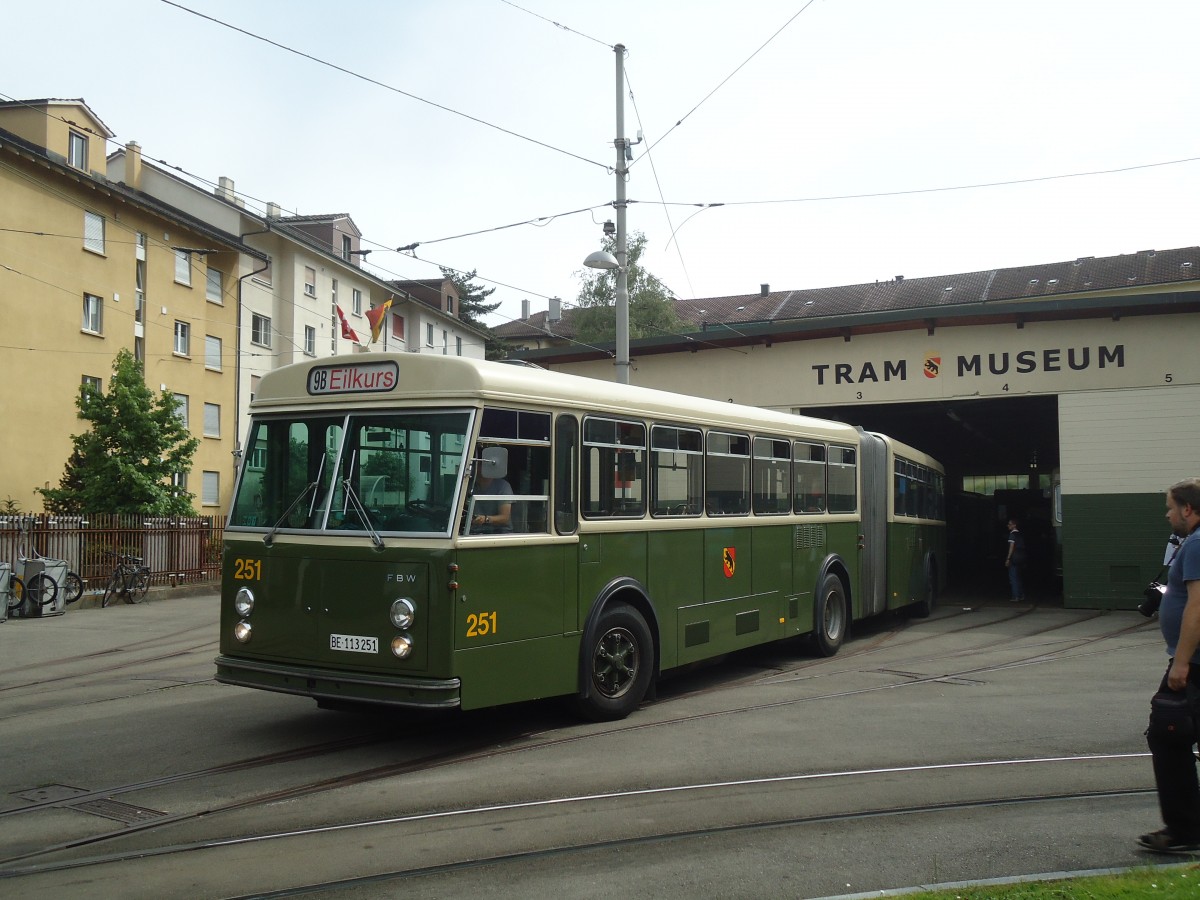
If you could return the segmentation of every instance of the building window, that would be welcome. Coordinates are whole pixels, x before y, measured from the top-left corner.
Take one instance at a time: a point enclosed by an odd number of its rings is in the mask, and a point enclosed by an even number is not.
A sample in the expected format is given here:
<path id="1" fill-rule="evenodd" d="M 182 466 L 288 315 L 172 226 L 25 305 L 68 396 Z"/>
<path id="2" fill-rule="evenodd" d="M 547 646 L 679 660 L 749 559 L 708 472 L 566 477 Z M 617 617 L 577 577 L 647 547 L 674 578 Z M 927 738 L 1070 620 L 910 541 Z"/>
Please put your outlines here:
<path id="1" fill-rule="evenodd" d="M 362 291 L 358 289 L 352 289 L 352 311 L 354 315 L 362 315 L 362 300 L 363 298 Z"/>
<path id="2" fill-rule="evenodd" d="M 219 504 L 220 490 L 220 472 L 204 471 L 202 477 L 203 477 L 201 503 L 205 506 L 214 506 Z"/>
<path id="3" fill-rule="evenodd" d="M 432 323 L 427 323 L 426 330 L 426 345 L 432 348 L 434 340 L 434 327 Z"/>
<path id="4" fill-rule="evenodd" d="M 250 381 L 250 401 L 253 401 L 258 391 L 261 380 L 261 376 L 256 375 L 252 375 Z"/>
<path id="5" fill-rule="evenodd" d="M 392 323 L 392 336 L 397 339 L 403 341 L 405 338 L 405 321 L 403 316 L 392 315 L 390 316 Z"/>
<path id="6" fill-rule="evenodd" d="M 463 349 L 463 342 L 461 336 L 456 336 L 456 355 L 461 357 Z"/>
<path id="7" fill-rule="evenodd" d="M 69 165 L 86 172 L 88 168 L 88 138 L 84 135 L 72 130 L 69 134 L 68 161 Z"/>
<path id="8" fill-rule="evenodd" d="M 316 329 L 312 326 L 304 326 L 304 353 L 311 356 L 315 356 L 315 349 Z"/>
<path id="9" fill-rule="evenodd" d="M 177 417 L 184 427 L 188 429 L 189 415 L 189 399 L 188 395 L 175 393 L 174 396 L 176 407 L 175 412 Z"/>
<path id="10" fill-rule="evenodd" d="M 176 319 L 174 325 L 174 353 L 186 356 L 190 355 L 190 324 Z"/>
<path id="11" fill-rule="evenodd" d="M 143 257 L 135 260 L 135 322 L 144 324 L 145 312 L 146 263 Z M 144 239 L 144 234 L 138 236 Z"/>
<path id="12" fill-rule="evenodd" d="M 304 272 L 304 292 L 306 296 L 312 297 L 316 297 L 316 273 L 314 268 L 310 267 L 305 267 Z"/>
<path id="13" fill-rule="evenodd" d="M 85 211 L 84 216 L 84 249 L 103 255 L 105 251 L 105 221 L 103 217 L 97 214 Z"/>
<path id="14" fill-rule="evenodd" d="M 145 353 L 144 338 L 140 337 L 134 337 L 134 357 L 136 361 L 144 365 L 145 361 Z"/>
<path id="15" fill-rule="evenodd" d="M 351 261 L 352 255 L 352 238 L 347 235 L 342 235 L 342 258 L 346 261 Z"/>
<path id="16" fill-rule="evenodd" d="M 172 474 L 172 484 L 178 489 L 183 492 L 187 493 L 188 477 L 188 472 L 177 472 Z"/>
<path id="17" fill-rule="evenodd" d="M 256 313 L 252 315 L 252 332 L 251 339 L 252 343 L 268 348 L 271 348 L 271 322 L 270 318 Z"/>
<path id="18" fill-rule="evenodd" d="M 223 303 L 223 293 L 222 272 L 210 266 L 207 268 L 206 277 L 206 300 L 219 304 Z"/>
<path id="19" fill-rule="evenodd" d="M 446 312 L 450 314 L 450 315 L 454 315 L 454 299 L 453 295 L 446 295 Z"/>
<path id="20" fill-rule="evenodd" d="M 82 330 L 89 333 L 102 334 L 102 312 L 103 302 L 101 297 L 85 293 L 83 299 Z"/>
<path id="21" fill-rule="evenodd" d="M 220 371 L 222 368 L 222 342 L 220 338 L 210 335 L 205 335 L 205 367 L 212 370 Z"/>
<path id="22" fill-rule="evenodd" d="M 86 395 L 91 392 L 98 394 L 102 394 L 102 379 L 98 377 L 83 375 L 82 382 L 83 393 Z"/>
<path id="23" fill-rule="evenodd" d="M 186 251 L 175 249 L 175 270 L 174 279 L 177 283 L 188 286 L 191 286 L 191 254 Z"/>
<path id="24" fill-rule="evenodd" d="M 448 334 L 446 330 L 443 330 L 442 334 L 443 342 L 442 349 L 443 355 L 448 355 Z"/>
<path id="25" fill-rule="evenodd" d="M 219 438 L 221 433 L 220 424 L 220 405 L 206 402 L 204 405 L 204 411 L 203 432 L 204 436 Z"/>

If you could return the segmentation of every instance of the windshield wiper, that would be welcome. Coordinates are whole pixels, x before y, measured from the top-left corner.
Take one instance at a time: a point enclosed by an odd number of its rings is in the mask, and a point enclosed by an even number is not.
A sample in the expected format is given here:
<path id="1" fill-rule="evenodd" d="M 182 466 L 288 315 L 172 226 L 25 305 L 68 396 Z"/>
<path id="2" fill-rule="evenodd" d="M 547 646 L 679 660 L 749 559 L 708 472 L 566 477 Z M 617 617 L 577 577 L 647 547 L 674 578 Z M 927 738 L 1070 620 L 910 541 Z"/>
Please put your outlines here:
<path id="1" fill-rule="evenodd" d="M 307 517 L 311 517 L 317 497 L 319 485 L 326 458 L 322 457 L 315 480 L 307 485 L 302 492 L 298 495 L 284 512 L 280 518 L 264 537 L 263 541 L 266 546 L 271 546 L 274 535 L 291 513 L 311 491 L 313 499 L 309 507 Z"/>
<path id="2" fill-rule="evenodd" d="M 292 512 L 309 493 L 313 492 L 315 497 L 315 490 L 318 486 L 318 481 L 313 481 L 306 486 L 297 496 L 287 508 L 279 519 L 271 529 L 264 535 L 263 542 L 267 547 L 271 546 L 274 534 L 276 533 Z"/>
<path id="3" fill-rule="evenodd" d="M 374 528 L 369 515 L 353 488 L 348 477 L 342 481 L 346 499 L 359 517 L 369 533 L 376 548 L 383 549 L 384 544 L 380 536 Z M 345 511 L 345 505 L 342 510 Z"/>
<path id="4" fill-rule="evenodd" d="M 353 473 L 357 459 L 357 450 L 351 456 L 350 464 L 346 475 L 342 480 L 344 495 L 344 501 L 342 511 L 344 517 L 347 504 L 351 505 L 368 531 L 377 549 L 383 549 L 384 545 L 381 538 L 374 528 L 368 512 L 351 485 L 350 477 Z"/>

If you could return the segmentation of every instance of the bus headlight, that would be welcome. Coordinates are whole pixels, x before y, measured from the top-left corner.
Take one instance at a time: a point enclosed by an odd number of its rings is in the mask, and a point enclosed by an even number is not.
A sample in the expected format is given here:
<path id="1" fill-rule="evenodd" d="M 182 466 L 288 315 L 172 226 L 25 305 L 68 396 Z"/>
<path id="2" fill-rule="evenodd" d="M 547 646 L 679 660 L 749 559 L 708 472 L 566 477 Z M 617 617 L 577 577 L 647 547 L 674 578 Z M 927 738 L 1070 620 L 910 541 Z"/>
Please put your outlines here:
<path id="1" fill-rule="evenodd" d="M 407 634 L 398 635 L 392 639 L 391 648 L 393 655 L 400 659 L 404 659 L 411 654 L 413 647 L 413 641 Z"/>
<path id="2" fill-rule="evenodd" d="M 407 630 L 411 628 L 415 619 L 415 604 L 409 598 L 401 598 L 394 601 L 391 606 L 389 616 L 392 623 L 398 629 Z"/>
<path id="3" fill-rule="evenodd" d="M 235 609 L 238 615 L 242 617 L 248 616 L 253 610 L 255 601 L 254 596 L 249 588 L 243 587 L 237 591 L 235 599 Z"/>
<path id="4" fill-rule="evenodd" d="M 236 640 L 242 643 L 247 643 L 251 638 L 252 627 L 248 621 L 242 620 L 234 626 L 233 632 Z"/>

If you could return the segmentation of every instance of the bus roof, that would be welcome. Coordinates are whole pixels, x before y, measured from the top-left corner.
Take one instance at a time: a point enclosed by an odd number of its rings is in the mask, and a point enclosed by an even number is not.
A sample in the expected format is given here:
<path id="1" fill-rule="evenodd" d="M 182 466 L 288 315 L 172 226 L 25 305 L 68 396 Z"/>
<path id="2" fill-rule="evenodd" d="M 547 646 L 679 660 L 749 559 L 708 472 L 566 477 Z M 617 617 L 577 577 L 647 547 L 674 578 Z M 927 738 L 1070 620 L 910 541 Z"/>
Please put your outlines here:
<path id="1" fill-rule="evenodd" d="M 324 406 L 361 408 L 414 402 L 424 406 L 490 403 L 547 407 L 619 416 L 634 416 L 683 424 L 705 424 L 794 436 L 798 434 L 858 444 L 857 429 L 847 424 L 747 406 L 529 367 L 459 357 L 395 352 L 369 352 L 311 360 L 273 370 L 263 376 L 250 409 L 253 413 L 302 409 Z M 396 376 L 393 388 L 364 391 L 343 390 L 314 394 L 309 391 L 309 372 L 315 369 L 370 370 L 394 362 Z"/>

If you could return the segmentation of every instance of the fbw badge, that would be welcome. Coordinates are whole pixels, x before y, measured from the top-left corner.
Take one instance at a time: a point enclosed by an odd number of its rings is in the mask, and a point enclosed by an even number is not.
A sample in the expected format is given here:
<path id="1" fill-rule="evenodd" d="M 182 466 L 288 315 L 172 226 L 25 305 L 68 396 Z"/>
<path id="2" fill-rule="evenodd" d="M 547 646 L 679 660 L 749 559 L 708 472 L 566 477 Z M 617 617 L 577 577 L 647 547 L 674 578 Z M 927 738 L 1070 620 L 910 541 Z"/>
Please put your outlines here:
<path id="1" fill-rule="evenodd" d="M 724 574 L 726 578 L 731 578 L 734 576 L 736 567 L 736 547 L 725 547 L 722 554 Z"/>
<path id="2" fill-rule="evenodd" d="M 923 366 L 923 373 L 927 378 L 934 379 L 939 376 L 942 359 L 936 352 L 927 352 L 924 359 Z"/>

